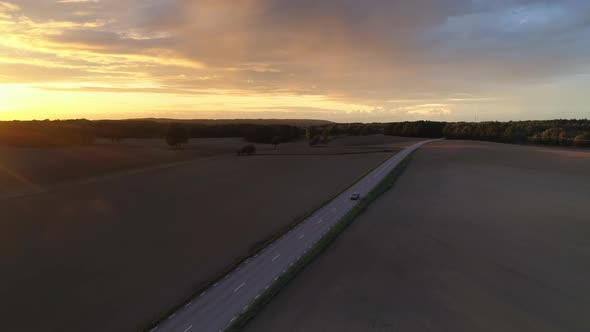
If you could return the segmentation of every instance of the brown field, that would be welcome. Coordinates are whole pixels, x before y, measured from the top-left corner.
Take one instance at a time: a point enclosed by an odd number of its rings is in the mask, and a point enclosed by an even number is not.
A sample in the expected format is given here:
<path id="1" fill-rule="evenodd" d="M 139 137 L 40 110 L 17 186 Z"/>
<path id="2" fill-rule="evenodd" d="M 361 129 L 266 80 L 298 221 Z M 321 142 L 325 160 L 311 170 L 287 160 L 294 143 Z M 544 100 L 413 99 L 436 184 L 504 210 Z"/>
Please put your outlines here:
<path id="1" fill-rule="evenodd" d="M 16 196 L 43 191 L 65 182 L 140 168 L 158 167 L 163 165 L 179 163 L 196 159 L 224 155 L 234 155 L 236 150 L 248 143 L 240 138 L 208 138 L 204 139 L 193 139 L 180 150 L 170 149 L 162 139 L 128 139 L 116 144 L 100 139 L 92 146 L 53 148 L 25 148 L 0 146 L 0 198 Z M 275 148 L 267 144 L 257 144 L 258 154 L 311 155 L 361 153 L 400 148 L 413 140 L 404 138 L 373 135 L 367 136 L 338 138 L 329 144 L 310 147 L 303 141 L 284 143 Z"/>
<path id="2" fill-rule="evenodd" d="M 235 141 L 225 139 L 217 141 L 196 141 L 184 151 L 145 152 L 152 155 L 173 153 L 190 154 L 194 146 L 221 151 L 214 156 L 163 168 L 142 169 L 117 175 L 99 177 L 96 181 L 76 182 L 33 195 L 0 199 L 0 221 L 2 225 L 0 236 L 0 294 L 2 298 L 2 331 L 134 331 L 199 288 L 224 268 L 250 251 L 254 245 L 292 222 L 303 213 L 344 188 L 361 175 L 393 153 L 234 157 Z M 70 171 L 93 176 L 105 165 L 90 165 L 87 158 L 97 158 L 106 163 L 127 163 L 115 157 L 108 161 L 76 149 L 67 152 L 65 157 L 53 150 L 39 151 L 40 155 L 28 154 L 29 160 L 19 157 L 25 168 L 45 179 L 52 177 L 43 169 L 52 165 L 51 159 L 73 160 L 79 157 L 86 161 L 62 164 L 60 170 L 64 175 Z M 125 146 L 112 149 L 132 149 L 149 150 L 144 142 L 127 142 Z M 272 152 L 270 146 L 261 146 L 259 150 Z M 278 149 L 289 152 L 288 143 Z M 116 154 L 105 148 L 109 156 Z M 302 143 L 290 143 L 299 148 Z M 5 154 L 3 160 L 11 159 Z"/>
<path id="3" fill-rule="evenodd" d="M 105 141 L 99 141 L 93 146 L 54 148 L 25 148 L 0 146 L 0 197 L 4 197 L 38 191 L 61 182 L 123 170 L 188 160 L 230 153 L 245 142 L 238 137 L 228 139 L 209 139 L 193 140 L 182 150 L 173 150 L 167 147 L 163 140 L 150 139 L 136 140 L 125 140 L 119 144 L 115 144 Z"/>
<path id="4" fill-rule="evenodd" d="M 590 151 L 570 149 L 523 146 L 463 141 L 443 141 L 428 145 L 419 150 L 393 188 L 373 204 L 334 244 L 330 249 L 316 260 L 288 286 L 247 326 L 246 331 L 578 331 L 590 331 L 590 236 Z"/>

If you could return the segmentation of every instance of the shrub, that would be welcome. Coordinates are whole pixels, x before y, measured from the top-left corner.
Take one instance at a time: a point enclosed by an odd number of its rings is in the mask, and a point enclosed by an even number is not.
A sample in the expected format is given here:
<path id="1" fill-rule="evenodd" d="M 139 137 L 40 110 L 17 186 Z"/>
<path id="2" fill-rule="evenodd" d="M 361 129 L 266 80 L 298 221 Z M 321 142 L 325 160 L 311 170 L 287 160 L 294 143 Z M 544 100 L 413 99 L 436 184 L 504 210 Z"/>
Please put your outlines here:
<path id="1" fill-rule="evenodd" d="M 585 132 L 585 133 L 575 136 L 573 143 L 575 146 L 584 147 L 590 147 L 590 132 Z"/>
<path id="2" fill-rule="evenodd" d="M 237 154 L 238 156 L 245 155 L 252 155 L 256 153 L 256 149 L 255 145 L 249 144 L 247 145 L 246 145 L 240 149 L 237 150 Z"/>

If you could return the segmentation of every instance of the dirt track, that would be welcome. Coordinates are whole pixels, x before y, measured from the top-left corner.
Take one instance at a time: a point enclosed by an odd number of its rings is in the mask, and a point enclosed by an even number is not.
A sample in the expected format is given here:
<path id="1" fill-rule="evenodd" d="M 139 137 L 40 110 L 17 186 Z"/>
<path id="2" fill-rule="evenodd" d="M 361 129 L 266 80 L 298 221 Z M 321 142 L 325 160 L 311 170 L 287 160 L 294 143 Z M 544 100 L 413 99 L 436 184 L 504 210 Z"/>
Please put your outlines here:
<path id="1" fill-rule="evenodd" d="M 405 172 L 393 188 L 376 202 L 337 240 L 335 244 L 300 275 L 247 327 L 247 331 L 570 331 L 590 331 L 590 325 L 590 263 L 589 217 L 590 213 L 590 151 L 462 141 L 447 141 L 430 145 L 417 152 Z"/>

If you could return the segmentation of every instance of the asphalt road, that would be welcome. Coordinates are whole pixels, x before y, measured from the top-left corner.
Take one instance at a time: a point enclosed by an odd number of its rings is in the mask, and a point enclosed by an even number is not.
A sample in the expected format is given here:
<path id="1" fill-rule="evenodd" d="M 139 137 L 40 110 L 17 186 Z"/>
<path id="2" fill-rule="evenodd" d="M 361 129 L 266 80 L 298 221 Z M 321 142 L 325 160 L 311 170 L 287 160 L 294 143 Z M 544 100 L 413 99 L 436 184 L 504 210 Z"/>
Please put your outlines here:
<path id="1" fill-rule="evenodd" d="M 192 331 L 222 331 L 230 325 L 254 301 L 316 242 L 339 220 L 360 201 L 349 200 L 352 193 L 359 193 L 362 197 L 369 192 L 409 154 L 424 144 L 431 141 L 423 141 L 414 144 L 399 152 L 313 214 L 282 237 L 272 243 L 258 254 L 242 263 L 218 282 L 195 298 L 152 329 L 151 331 L 187 332 Z"/>

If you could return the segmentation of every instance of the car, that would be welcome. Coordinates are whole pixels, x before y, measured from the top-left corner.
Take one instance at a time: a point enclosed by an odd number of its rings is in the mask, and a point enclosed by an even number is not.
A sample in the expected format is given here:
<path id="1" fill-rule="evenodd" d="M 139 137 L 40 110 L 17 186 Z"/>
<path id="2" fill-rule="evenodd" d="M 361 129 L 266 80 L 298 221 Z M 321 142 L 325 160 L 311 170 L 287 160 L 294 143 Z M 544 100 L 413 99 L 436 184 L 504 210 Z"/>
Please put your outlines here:
<path id="1" fill-rule="evenodd" d="M 352 195 L 351 193 L 350 200 L 359 200 L 360 198 L 360 194 L 358 193 L 353 193 Z"/>

